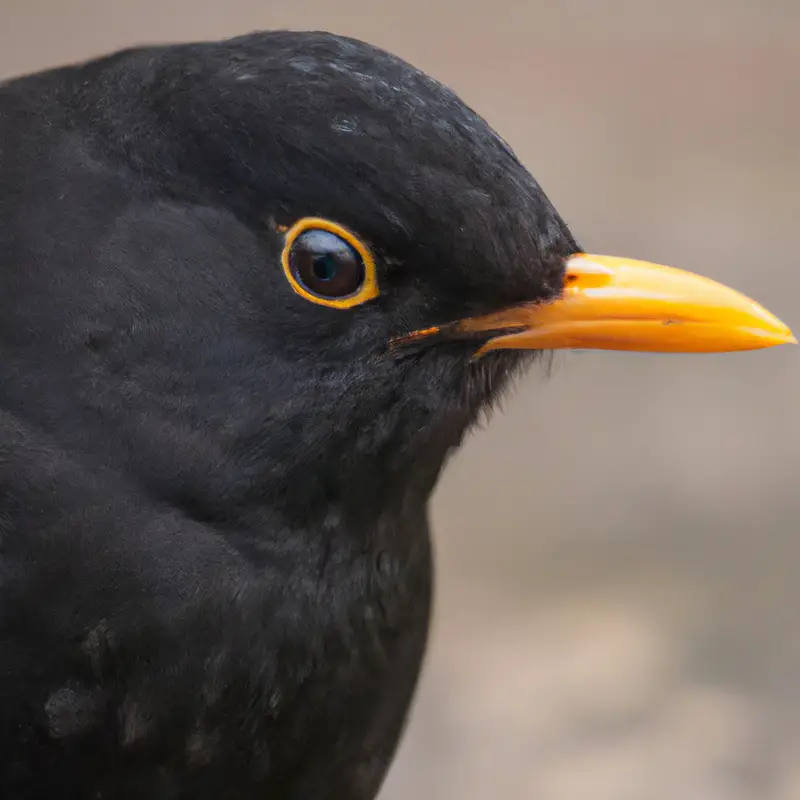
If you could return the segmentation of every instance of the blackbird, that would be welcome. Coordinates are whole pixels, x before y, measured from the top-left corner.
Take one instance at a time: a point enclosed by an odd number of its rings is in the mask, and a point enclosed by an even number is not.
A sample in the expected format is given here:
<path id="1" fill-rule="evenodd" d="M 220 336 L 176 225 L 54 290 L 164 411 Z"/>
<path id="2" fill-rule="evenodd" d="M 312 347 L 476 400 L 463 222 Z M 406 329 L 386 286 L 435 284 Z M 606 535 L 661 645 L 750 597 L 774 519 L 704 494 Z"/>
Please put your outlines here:
<path id="1" fill-rule="evenodd" d="M 136 48 L 82 64 L 11 80 L 0 88 L 0 797 L 12 800 L 367 800 L 376 796 L 397 745 L 426 646 L 432 593 L 427 503 L 448 456 L 518 372 L 541 351 L 573 347 L 688 352 L 750 349 L 795 341 L 786 325 L 734 291 L 688 273 L 642 262 L 584 255 L 566 225 L 511 148 L 452 92 L 409 64 L 366 43 L 324 33 L 267 32 L 222 42 Z"/>

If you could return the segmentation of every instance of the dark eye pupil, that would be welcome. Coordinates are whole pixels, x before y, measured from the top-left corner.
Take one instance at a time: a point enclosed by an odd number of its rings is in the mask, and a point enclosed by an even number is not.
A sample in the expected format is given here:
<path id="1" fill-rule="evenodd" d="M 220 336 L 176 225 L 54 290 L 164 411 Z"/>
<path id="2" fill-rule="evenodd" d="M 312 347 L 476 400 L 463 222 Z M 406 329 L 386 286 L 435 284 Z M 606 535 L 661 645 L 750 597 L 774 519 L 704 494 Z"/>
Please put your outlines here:
<path id="1" fill-rule="evenodd" d="M 344 297 L 358 292 L 365 280 L 365 267 L 360 254 L 345 240 L 332 232 L 315 229 L 311 229 L 299 234 L 292 244 L 289 255 L 290 266 L 298 282 L 307 290 L 321 297 L 330 298 Z"/>
<path id="2" fill-rule="evenodd" d="M 313 262 L 313 268 L 315 276 L 321 280 L 328 281 L 334 278 L 338 271 L 338 265 L 335 258 L 332 254 L 327 254 L 314 257 Z"/>

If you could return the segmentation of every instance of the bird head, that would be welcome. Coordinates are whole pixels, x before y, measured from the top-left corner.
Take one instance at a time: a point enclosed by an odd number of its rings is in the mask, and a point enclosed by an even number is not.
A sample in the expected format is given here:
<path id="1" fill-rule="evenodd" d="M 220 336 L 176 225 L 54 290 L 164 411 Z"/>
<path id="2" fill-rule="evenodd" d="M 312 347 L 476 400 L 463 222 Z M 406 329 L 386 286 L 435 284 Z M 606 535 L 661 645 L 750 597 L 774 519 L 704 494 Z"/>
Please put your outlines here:
<path id="1" fill-rule="evenodd" d="M 760 306 L 731 290 L 688 273 L 632 260 L 586 255 L 531 174 L 490 126 L 448 89 L 407 63 L 368 44 L 329 34 L 276 32 L 211 43 L 132 50 L 61 73 L 59 91 L 43 90 L 51 119 L 63 108 L 62 181 L 72 185 L 69 215 L 49 196 L 37 200 L 59 251 L 70 259 L 73 297 L 61 321 L 66 329 L 82 324 L 78 387 L 71 395 L 98 412 L 92 420 L 72 414 L 73 426 L 105 443 L 102 455 L 137 473 L 146 485 L 206 517 L 223 516 L 230 507 L 269 500 L 306 519 L 337 504 L 362 512 L 428 496 L 447 454 L 521 366 L 537 353 L 565 347 L 689 352 L 756 348 L 793 341 L 789 329 Z"/>

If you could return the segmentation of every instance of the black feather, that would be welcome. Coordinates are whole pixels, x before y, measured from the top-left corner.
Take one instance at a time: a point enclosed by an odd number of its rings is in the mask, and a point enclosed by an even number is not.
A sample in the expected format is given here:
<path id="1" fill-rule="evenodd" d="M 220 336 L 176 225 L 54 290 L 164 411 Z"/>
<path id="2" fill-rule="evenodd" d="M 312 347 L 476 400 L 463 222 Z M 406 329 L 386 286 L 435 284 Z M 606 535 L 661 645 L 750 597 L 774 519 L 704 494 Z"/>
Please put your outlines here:
<path id="1" fill-rule="evenodd" d="M 368 45 L 328 34 L 280 32 L 229 41 L 131 50 L 98 61 L 18 79 L 0 87 L 0 796 L 20 800 L 178 799 L 367 800 L 376 794 L 395 749 L 425 650 L 431 594 L 427 502 L 447 457 L 525 361 L 498 353 L 473 363 L 475 343 L 452 342 L 397 355 L 386 346 L 395 335 L 525 301 L 549 298 L 560 292 L 564 257 L 578 249 L 562 220 L 508 146 L 450 91 L 399 59 Z M 315 306 L 292 292 L 280 268 L 281 226 L 310 215 L 329 217 L 358 233 L 377 254 L 381 295 L 374 301 L 346 311 Z"/>

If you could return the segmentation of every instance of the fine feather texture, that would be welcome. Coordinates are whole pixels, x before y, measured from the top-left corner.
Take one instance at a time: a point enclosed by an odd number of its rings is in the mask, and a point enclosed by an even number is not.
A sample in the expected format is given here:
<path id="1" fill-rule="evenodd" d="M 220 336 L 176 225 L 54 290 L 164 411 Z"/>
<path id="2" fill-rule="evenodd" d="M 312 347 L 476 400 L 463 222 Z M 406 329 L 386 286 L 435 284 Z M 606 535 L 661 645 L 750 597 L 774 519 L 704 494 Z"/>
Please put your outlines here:
<path id="1" fill-rule="evenodd" d="M 396 747 L 424 654 L 432 596 L 427 504 L 445 461 L 526 360 L 514 354 L 492 354 L 474 363 L 475 342 L 446 342 L 392 353 L 388 341 L 408 331 L 559 294 L 565 257 L 579 249 L 561 219 L 509 147 L 450 91 L 401 60 L 366 44 L 328 34 L 275 32 L 223 42 L 148 48 L 12 81 L 0 87 L 0 794 L 20 800 L 189 799 L 368 800 L 376 794 Z M 365 305 L 343 311 L 314 305 L 293 293 L 280 268 L 281 227 L 308 215 L 332 219 L 360 235 L 376 255 L 381 295 Z"/>

